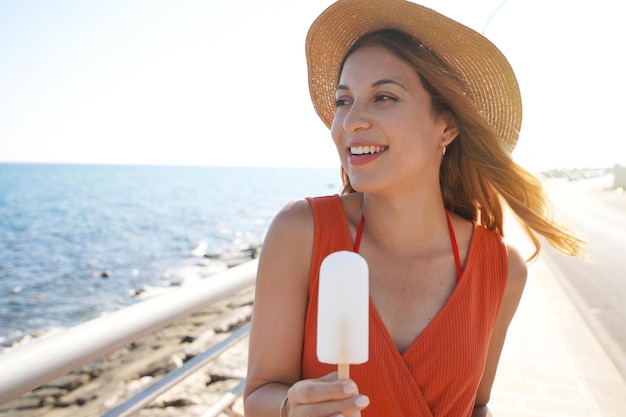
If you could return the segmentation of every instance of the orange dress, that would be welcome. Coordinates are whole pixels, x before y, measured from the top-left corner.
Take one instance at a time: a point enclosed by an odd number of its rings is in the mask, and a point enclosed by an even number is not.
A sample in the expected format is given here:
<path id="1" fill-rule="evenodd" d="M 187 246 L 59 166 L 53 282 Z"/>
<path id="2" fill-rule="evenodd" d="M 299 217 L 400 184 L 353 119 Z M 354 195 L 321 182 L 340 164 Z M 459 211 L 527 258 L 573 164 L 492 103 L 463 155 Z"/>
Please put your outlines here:
<path id="1" fill-rule="evenodd" d="M 362 413 L 362 417 L 386 417 L 390 416 L 423 417 L 471 417 L 477 389 L 483 372 L 491 335 L 495 325 L 506 283 L 507 271 L 507 254 L 505 246 L 499 236 L 483 227 L 475 225 L 464 269 L 455 289 L 441 310 L 404 353 L 400 354 L 370 299 L 369 320 L 369 361 L 364 364 L 351 366 L 350 377 L 358 384 L 360 392 L 370 397 L 370 404 Z M 336 370 L 336 366 L 320 363 L 316 355 L 316 349 L 319 267 L 325 256 L 336 251 L 354 249 L 340 197 L 335 195 L 308 199 L 313 211 L 315 222 L 315 236 L 309 283 L 309 296 L 304 333 L 302 379 L 318 378 Z"/>

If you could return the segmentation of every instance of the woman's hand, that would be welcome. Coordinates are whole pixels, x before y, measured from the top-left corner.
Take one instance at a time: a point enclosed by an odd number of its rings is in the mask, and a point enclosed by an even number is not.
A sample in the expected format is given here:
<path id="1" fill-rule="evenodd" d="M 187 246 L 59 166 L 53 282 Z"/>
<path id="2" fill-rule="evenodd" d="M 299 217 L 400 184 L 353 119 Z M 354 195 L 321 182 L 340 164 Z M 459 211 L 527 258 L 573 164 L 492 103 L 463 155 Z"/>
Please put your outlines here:
<path id="1" fill-rule="evenodd" d="M 369 397 L 359 394 L 357 385 L 352 380 L 338 381 L 337 373 L 335 372 L 318 379 L 299 381 L 288 390 L 288 403 L 284 417 L 337 417 L 341 416 L 352 417 L 360 417 L 360 411 L 369 405 Z"/>

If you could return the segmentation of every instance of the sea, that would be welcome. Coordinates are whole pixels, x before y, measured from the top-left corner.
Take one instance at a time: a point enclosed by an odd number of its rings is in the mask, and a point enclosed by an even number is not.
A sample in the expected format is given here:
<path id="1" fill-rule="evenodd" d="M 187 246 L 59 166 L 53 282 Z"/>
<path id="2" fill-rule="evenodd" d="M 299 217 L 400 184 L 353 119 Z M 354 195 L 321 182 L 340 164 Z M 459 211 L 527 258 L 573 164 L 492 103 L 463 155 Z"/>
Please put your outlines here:
<path id="1" fill-rule="evenodd" d="M 185 285 L 189 270 L 200 264 L 206 267 L 212 255 L 226 254 L 261 245 L 273 216 L 289 201 L 306 197 L 339 193 L 341 188 L 339 169 L 301 168 L 142 166 L 58 164 L 24 164 L 0 163 L 0 345 L 5 347 L 36 334 L 69 327 L 132 304 L 161 289 Z"/>

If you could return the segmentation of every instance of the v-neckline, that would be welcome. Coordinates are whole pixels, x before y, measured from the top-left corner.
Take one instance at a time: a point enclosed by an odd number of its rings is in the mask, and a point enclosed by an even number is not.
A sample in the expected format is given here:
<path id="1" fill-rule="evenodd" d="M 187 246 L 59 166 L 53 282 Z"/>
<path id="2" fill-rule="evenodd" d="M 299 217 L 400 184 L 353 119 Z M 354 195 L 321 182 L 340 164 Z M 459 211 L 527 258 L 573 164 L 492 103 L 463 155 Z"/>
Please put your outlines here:
<path id="1" fill-rule="evenodd" d="M 465 280 L 461 279 L 456 285 L 454 289 L 444 304 L 433 318 L 419 334 L 415 338 L 403 352 L 400 352 L 386 326 L 371 296 L 369 298 L 370 316 L 380 329 L 390 347 L 398 357 L 405 361 L 411 356 L 411 352 L 415 350 L 434 330 L 445 317 L 447 311 L 451 309 L 459 294 L 467 284 Z M 468 259 L 469 261 L 469 252 Z M 466 267 L 467 270 L 467 262 Z"/>
<path id="2" fill-rule="evenodd" d="M 473 222 L 471 235 L 464 267 L 459 275 L 454 289 L 444 304 L 428 324 L 416 337 L 402 353 L 397 347 L 391 335 L 377 309 L 371 296 L 369 298 L 370 316 L 377 324 L 394 354 L 406 364 L 406 360 L 417 347 L 419 343 L 429 335 L 442 319 L 460 292 L 466 285 L 466 280 L 462 279 L 471 265 L 477 225 Z M 350 242 L 353 249 L 357 241 L 356 236 L 353 243 L 347 216 L 340 197 L 337 195 L 343 214 L 342 218 L 344 221 L 344 229 L 347 234 L 348 241 Z"/>

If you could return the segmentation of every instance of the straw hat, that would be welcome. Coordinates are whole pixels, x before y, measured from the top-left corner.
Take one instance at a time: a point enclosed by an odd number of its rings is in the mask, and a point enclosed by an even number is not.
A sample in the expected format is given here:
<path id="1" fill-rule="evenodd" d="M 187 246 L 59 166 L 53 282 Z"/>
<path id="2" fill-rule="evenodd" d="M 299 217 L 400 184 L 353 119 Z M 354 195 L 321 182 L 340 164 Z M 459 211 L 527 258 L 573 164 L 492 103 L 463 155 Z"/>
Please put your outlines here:
<path id="1" fill-rule="evenodd" d="M 355 41 L 366 33 L 382 29 L 396 29 L 408 33 L 434 52 L 454 70 L 465 81 L 468 93 L 484 116 L 503 139 L 503 143 L 510 152 L 515 147 L 521 126 L 522 110 L 520 91 L 514 72 L 504 55 L 487 38 L 475 31 L 426 7 L 402 0 L 340 0 L 329 7 L 318 17 L 309 30 L 306 42 L 306 52 L 309 75 L 309 89 L 315 110 L 326 126 L 330 127 L 335 113 L 335 92 L 339 66 L 345 54 Z"/>

